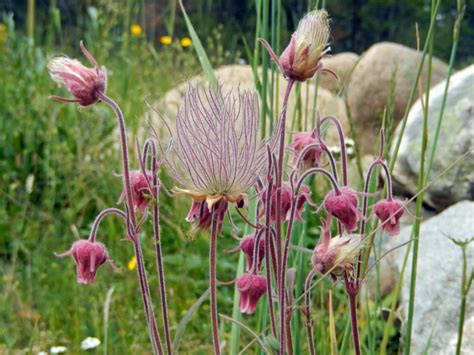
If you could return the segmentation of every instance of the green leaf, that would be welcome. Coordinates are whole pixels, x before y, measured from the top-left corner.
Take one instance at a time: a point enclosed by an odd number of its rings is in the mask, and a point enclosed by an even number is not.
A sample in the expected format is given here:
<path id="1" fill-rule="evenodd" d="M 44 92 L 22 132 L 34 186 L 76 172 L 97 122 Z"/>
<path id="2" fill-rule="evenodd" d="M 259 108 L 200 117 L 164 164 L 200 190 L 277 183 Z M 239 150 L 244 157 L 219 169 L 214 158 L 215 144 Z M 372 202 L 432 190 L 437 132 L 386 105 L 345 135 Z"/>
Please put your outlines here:
<path id="1" fill-rule="evenodd" d="M 173 342 L 173 349 L 176 354 L 184 333 L 185 329 L 187 325 L 190 321 L 193 315 L 202 304 L 208 298 L 210 293 L 208 288 L 201 296 L 188 310 L 185 315 L 181 320 L 177 328 L 175 338 Z"/>
<path id="2" fill-rule="evenodd" d="M 186 24 L 192 41 L 202 68 L 210 83 L 213 88 L 217 88 L 217 79 L 215 75 L 214 71 L 207 55 L 197 34 L 186 12 L 183 4 L 181 0 L 179 2 Z"/>

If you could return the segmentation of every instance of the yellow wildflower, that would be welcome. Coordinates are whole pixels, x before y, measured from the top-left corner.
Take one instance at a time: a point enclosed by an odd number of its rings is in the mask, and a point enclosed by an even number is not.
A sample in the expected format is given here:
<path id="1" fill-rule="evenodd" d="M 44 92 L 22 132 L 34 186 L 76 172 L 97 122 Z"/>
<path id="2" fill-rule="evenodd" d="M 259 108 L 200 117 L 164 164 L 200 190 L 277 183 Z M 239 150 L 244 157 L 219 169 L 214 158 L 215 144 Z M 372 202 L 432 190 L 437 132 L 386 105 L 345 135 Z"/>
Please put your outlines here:
<path id="1" fill-rule="evenodd" d="M 135 256 L 133 256 L 128 263 L 127 266 L 129 270 L 133 270 L 135 269 L 137 264 L 137 260 Z"/>
<path id="2" fill-rule="evenodd" d="M 172 42 L 172 37 L 170 36 L 161 36 L 160 39 L 160 43 L 164 45 L 170 45 Z"/>
<path id="3" fill-rule="evenodd" d="M 130 31 L 132 35 L 132 36 L 136 37 L 140 37 L 142 35 L 143 31 L 142 27 L 140 26 L 141 25 L 135 24 L 130 27 Z"/>
<path id="4" fill-rule="evenodd" d="M 185 37 L 180 40 L 180 45 L 184 48 L 190 47 L 192 44 L 192 42 L 190 38 L 186 37 Z"/>
<path id="5" fill-rule="evenodd" d="M 3 44 L 7 42 L 8 37 L 8 33 L 6 24 L 2 23 L 0 23 L 0 44 Z"/>

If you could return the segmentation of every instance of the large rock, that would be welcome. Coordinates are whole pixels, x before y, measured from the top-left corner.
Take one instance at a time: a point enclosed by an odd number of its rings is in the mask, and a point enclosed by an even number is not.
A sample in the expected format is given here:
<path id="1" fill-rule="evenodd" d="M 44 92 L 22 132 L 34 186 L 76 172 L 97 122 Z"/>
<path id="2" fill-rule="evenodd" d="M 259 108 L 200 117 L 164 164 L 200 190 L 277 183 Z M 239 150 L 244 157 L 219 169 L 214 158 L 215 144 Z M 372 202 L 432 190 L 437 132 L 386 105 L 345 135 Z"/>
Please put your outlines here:
<path id="1" fill-rule="evenodd" d="M 430 176 L 432 183 L 425 192 L 425 202 L 436 210 L 440 210 L 458 201 L 466 199 L 474 200 L 474 157 L 472 153 L 474 138 L 474 64 L 452 76 L 450 83 L 444 116 L 436 151 Z M 404 135 L 402 139 L 398 157 L 393 174 L 396 190 L 401 193 L 416 194 L 418 175 L 420 163 L 423 117 L 421 102 L 417 101 L 410 111 Z M 430 93 L 428 123 L 428 129 L 429 135 L 427 152 L 430 152 L 433 141 L 446 82 L 442 82 L 432 89 Z M 445 170 L 457 159 L 467 152 L 471 153 L 438 179 L 434 179 Z M 400 132 L 400 126 L 396 131 L 395 138 Z"/>
<path id="2" fill-rule="evenodd" d="M 215 73 L 219 81 L 223 86 L 224 92 L 229 90 L 238 88 L 243 89 L 255 89 L 255 84 L 252 67 L 248 65 L 227 65 L 217 69 Z M 163 98 L 153 107 L 172 125 L 189 83 L 205 84 L 207 80 L 202 76 L 197 76 L 167 92 Z M 317 94 L 317 108 L 322 115 L 335 115 L 341 120 L 346 132 L 349 132 L 344 103 L 342 99 L 323 88 L 319 86 Z M 308 90 L 306 90 L 306 84 L 303 84 L 300 91 L 301 95 L 301 104 L 304 109 L 307 96 L 309 104 L 313 103 L 313 98 L 315 91 L 315 87 L 314 83 L 309 83 Z M 289 101 L 287 119 L 287 130 L 292 130 L 293 115 L 297 101 L 297 96 L 294 89 Z M 278 79 L 279 97 L 280 110 L 287 84 L 287 82 L 281 75 L 277 75 Z M 328 131 L 328 143 L 336 143 L 337 139 L 336 130 L 332 129 Z M 308 109 L 308 123 L 307 130 L 312 129 L 311 123 L 312 119 L 312 110 Z M 303 108 L 303 121 L 305 118 L 305 111 Z M 160 120 L 153 120 L 158 124 Z M 149 113 L 154 116 L 153 112 Z"/>
<path id="3" fill-rule="evenodd" d="M 393 84 L 395 92 L 393 105 L 394 111 L 394 128 L 405 112 L 410 92 L 415 80 L 419 62 L 421 58 L 421 53 L 411 48 L 396 43 L 382 42 L 372 46 L 362 55 L 351 76 L 347 91 L 349 107 L 359 137 L 364 137 L 360 139 L 362 151 L 366 153 L 372 152 L 377 139 L 381 124 L 384 108 L 387 104 Z M 431 85 L 435 85 L 446 77 L 447 71 L 447 65 L 434 57 L 432 69 Z M 426 78 L 426 60 L 424 74 Z"/>
<path id="4" fill-rule="evenodd" d="M 323 67 L 331 70 L 337 73 L 340 80 L 335 80 L 332 75 L 326 74 L 320 75 L 319 84 L 322 87 L 336 94 L 343 88 L 348 84 L 350 76 L 356 65 L 359 59 L 359 55 L 351 52 L 344 52 L 322 59 Z"/>
<path id="5" fill-rule="evenodd" d="M 470 239 L 473 235 L 474 215 L 474 202 L 468 201 L 462 201 L 444 211 L 440 214 L 422 223 L 419 244 L 415 306 L 412 341 L 412 354 L 421 354 L 431 338 L 431 344 L 428 354 L 454 354 L 452 347 L 452 340 L 456 337 L 459 318 L 461 278 L 462 268 L 462 253 L 460 247 L 456 245 L 447 236 L 460 240 Z M 404 277 L 401 298 L 402 309 L 405 317 L 407 316 L 410 287 L 411 261 L 410 257 Z M 400 235 L 389 240 L 389 247 L 393 247 L 411 239 L 412 226 L 402 228 Z M 406 246 L 391 252 L 397 269 L 401 270 L 406 250 Z M 472 289 L 467 298 L 466 322 L 474 316 L 474 293 Z M 468 270 L 472 270 L 474 258 L 474 242 L 467 247 Z M 473 342 L 466 336 L 463 344 L 464 354 L 474 354 Z M 472 325 L 467 324 L 465 335 L 472 334 Z"/>

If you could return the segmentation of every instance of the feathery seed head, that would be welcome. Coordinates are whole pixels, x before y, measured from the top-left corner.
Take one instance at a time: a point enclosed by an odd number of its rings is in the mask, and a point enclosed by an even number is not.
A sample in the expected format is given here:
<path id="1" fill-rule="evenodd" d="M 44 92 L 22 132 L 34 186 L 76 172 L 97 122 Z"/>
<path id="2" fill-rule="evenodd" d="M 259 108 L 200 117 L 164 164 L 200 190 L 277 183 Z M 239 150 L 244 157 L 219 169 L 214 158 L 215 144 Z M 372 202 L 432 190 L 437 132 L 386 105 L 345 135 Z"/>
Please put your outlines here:
<path id="1" fill-rule="evenodd" d="M 264 143 L 259 141 L 258 137 L 259 117 L 258 97 L 255 93 L 247 91 L 238 91 L 237 96 L 230 93 L 223 94 L 220 85 L 215 89 L 210 88 L 201 90 L 194 86 L 190 86 L 184 97 L 184 101 L 179 110 L 176 122 L 176 141 L 173 148 L 173 153 L 168 161 L 174 176 L 182 188 L 175 189 L 176 192 L 191 195 L 196 202 L 206 201 L 210 210 L 214 204 L 222 200 L 233 203 L 240 207 L 245 204 L 247 191 L 256 181 L 266 161 L 266 153 Z"/>
<path id="2" fill-rule="evenodd" d="M 49 62 L 48 67 L 51 77 L 58 85 L 67 89 L 76 99 L 67 99 L 56 96 L 50 96 L 54 99 L 65 102 L 76 102 L 83 106 L 88 106 L 93 104 L 99 100 L 99 94 L 105 94 L 107 83 L 107 76 L 105 67 L 100 68 L 95 59 L 87 50 L 81 41 L 80 45 L 82 52 L 94 67 L 90 68 L 83 65 L 80 61 L 63 56 L 54 58 Z"/>

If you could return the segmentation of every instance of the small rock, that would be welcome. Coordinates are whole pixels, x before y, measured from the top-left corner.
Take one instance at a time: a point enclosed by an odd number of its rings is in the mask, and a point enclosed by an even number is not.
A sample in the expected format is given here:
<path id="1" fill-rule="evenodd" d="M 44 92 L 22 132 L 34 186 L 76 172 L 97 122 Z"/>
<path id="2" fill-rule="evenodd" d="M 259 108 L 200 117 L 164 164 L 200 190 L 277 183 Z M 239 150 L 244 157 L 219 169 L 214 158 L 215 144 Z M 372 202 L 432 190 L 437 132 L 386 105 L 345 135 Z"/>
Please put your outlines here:
<path id="1" fill-rule="evenodd" d="M 408 98 L 416 76 L 421 53 L 411 48 L 399 44 L 387 42 L 382 42 L 372 46 L 362 55 L 351 76 L 347 90 L 348 101 L 351 114 L 357 129 L 358 137 L 364 138 L 360 140 L 362 150 L 365 154 L 371 152 L 377 140 L 384 108 L 387 104 L 392 84 L 395 83 L 394 112 L 394 128 L 401 119 L 408 103 Z M 435 85 L 445 78 L 447 73 L 447 65 L 438 59 L 433 58 L 431 85 Z M 426 76 L 426 59 L 424 75 Z"/>
<path id="2" fill-rule="evenodd" d="M 430 177 L 433 182 L 427 189 L 424 194 L 425 203 L 434 209 L 439 211 L 459 201 L 466 199 L 474 200 L 474 156 L 472 152 L 474 146 L 474 64 L 452 76 L 450 83 L 442 125 Z M 419 99 L 413 106 L 410 111 L 404 135 L 401 142 L 398 158 L 394 168 L 394 188 L 396 192 L 408 195 L 414 195 L 417 190 L 417 183 L 419 174 L 423 119 L 423 112 Z M 429 134 L 427 154 L 428 158 L 433 141 L 445 87 L 445 81 L 431 89 L 429 102 L 428 129 Z M 466 152 L 471 153 L 438 179 L 434 179 Z M 400 135 L 400 126 L 395 133 L 395 138 Z"/>

